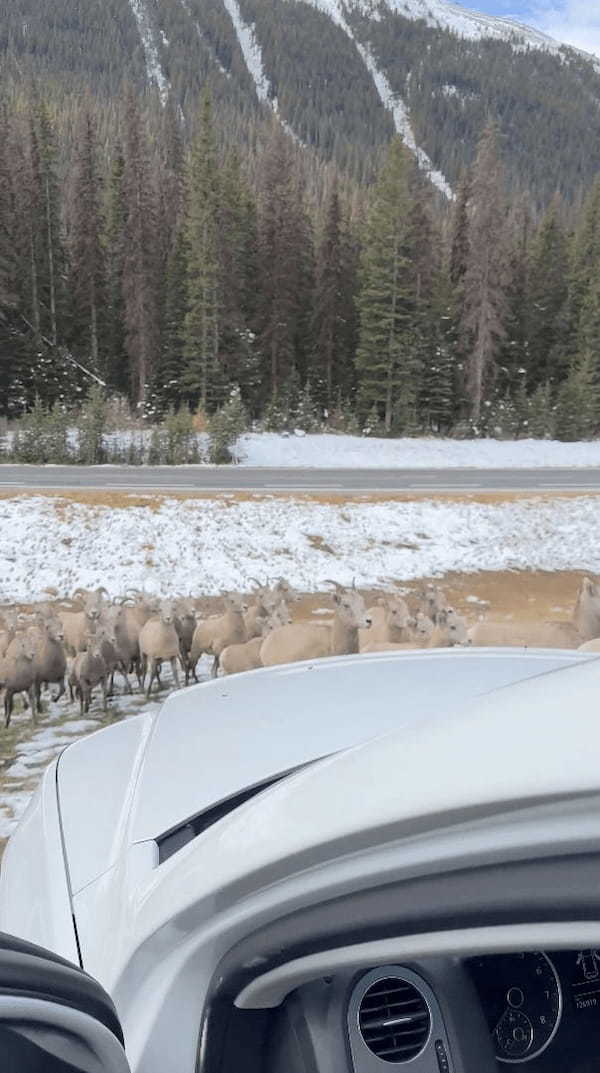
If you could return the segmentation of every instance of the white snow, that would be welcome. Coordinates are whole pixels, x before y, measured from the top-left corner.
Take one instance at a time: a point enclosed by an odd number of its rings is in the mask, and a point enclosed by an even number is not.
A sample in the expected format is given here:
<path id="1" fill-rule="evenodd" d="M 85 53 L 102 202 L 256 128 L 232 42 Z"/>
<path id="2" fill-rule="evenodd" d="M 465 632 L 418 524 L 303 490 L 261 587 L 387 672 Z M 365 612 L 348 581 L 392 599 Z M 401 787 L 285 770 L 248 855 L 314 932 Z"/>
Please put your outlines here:
<path id="1" fill-rule="evenodd" d="M 433 184 L 438 189 L 449 199 L 453 199 L 453 191 L 442 172 L 434 168 L 433 164 L 425 151 L 418 146 L 411 126 L 407 107 L 399 94 L 394 93 L 385 75 L 377 66 L 371 51 L 363 44 L 355 40 L 356 46 L 371 76 L 384 107 L 391 111 L 396 130 L 408 148 L 415 156 L 420 169 L 425 173 Z"/>
<path id="2" fill-rule="evenodd" d="M 163 71 L 158 50 L 154 36 L 150 18 L 144 0 L 129 0 L 138 28 L 144 51 L 147 75 L 149 81 L 154 82 L 158 88 L 161 102 L 164 106 L 169 95 L 170 89 L 170 83 Z M 162 34 L 163 44 L 168 44 L 166 37 Z"/>
<path id="3" fill-rule="evenodd" d="M 237 0 L 222 0 L 230 16 L 234 26 L 246 66 L 253 80 L 258 98 L 268 104 L 273 104 L 270 94 L 271 89 L 269 81 L 264 69 L 262 58 L 262 52 L 252 25 L 247 24 L 244 20 Z"/>
<path id="4" fill-rule="evenodd" d="M 457 571 L 524 569 L 583 569 L 600 574 L 600 497 L 584 496 L 573 498 L 532 498 L 492 503 L 430 500 L 329 502 L 268 496 L 246 499 L 157 499 L 152 506 L 99 506 L 40 496 L 0 500 L 0 599 L 29 601 L 44 598 L 50 586 L 64 596 L 80 586 L 88 589 L 104 585 L 112 595 L 122 594 L 128 585 L 164 595 L 218 593 L 222 588 L 248 590 L 251 577 L 284 575 L 301 590 L 318 592 L 327 576 L 362 586 L 382 586 L 391 578 L 407 580 Z"/>
<path id="5" fill-rule="evenodd" d="M 415 155 L 420 168 L 427 174 L 433 184 L 449 198 L 453 196 L 451 188 L 442 173 L 435 169 L 425 151 L 418 147 L 411 127 L 407 108 L 399 95 L 394 93 L 384 73 L 380 71 L 369 48 L 357 40 L 345 18 L 344 0 L 309 0 L 313 5 L 326 13 L 340 26 L 355 45 L 373 80 L 375 87 L 384 107 L 392 112 L 395 128 L 407 146 Z M 377 17 L 376 8 L 367 1 L 362 4 L 367 7 L 371 17 Z M 225 0 L 225 2 L 235 2 L 235 0 Z"/>
<path id="6" fill-rule="evenodd" d="M 301 436 L 287 436 L 275 433 L 250 433 L 241 438 L 236 449 L 243 466 L 335 468 L 462 468 L 503 469 L 547 467 L 600 467 L 600 440 L 572 443 L 531 439 L 512 441 L 501 441 L 492 439 L 458 440 L 439 438 L 408 438 L 390 439 L 328 434 L 309 434 Z"/>
<path id="7" fill-rule="evenodd" d="M 194 25 L 197 35 L 202 44 L 209 52 L 214 62 L 221 73 L 227 78 L 231 78 L 231 72 L 226 70 L 219 59 L 213 47 L 204 34 L 197 20 L 195 20 L 189 6 L 188 0 L 181 0 L 182 7 Z"/>

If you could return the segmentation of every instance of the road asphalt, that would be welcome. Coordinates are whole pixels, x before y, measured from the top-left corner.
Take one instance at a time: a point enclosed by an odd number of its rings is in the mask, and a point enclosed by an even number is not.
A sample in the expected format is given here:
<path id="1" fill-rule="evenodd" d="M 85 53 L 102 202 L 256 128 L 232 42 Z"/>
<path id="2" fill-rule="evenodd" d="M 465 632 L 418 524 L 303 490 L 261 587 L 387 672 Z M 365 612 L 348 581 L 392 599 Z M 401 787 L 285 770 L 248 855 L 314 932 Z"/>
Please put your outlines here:
<path id="1" fill-rule="evenodd" d="M 458 492 L 551 491 L 600 491 L 600 468 L 477 469 L 473 468 L 417 469 L 341 469 L 222 467 L 198 466 L 181 467 L 73 466 L 40 466 L 0 465 L 0 490 L 49 489 L 55 490 L 96 489 L 155 492 L 324 492 L 371 493 L 430 492 L 434 494 Z"/>

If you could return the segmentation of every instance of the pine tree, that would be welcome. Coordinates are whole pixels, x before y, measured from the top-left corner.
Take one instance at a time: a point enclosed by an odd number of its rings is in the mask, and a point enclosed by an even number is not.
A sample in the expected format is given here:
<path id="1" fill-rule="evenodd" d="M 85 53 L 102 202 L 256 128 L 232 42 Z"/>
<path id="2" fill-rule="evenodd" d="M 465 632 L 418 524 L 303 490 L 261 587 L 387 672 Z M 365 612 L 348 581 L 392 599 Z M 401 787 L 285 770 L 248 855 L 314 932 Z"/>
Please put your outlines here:
<path id="1" fill-rule="evenodd" d="M 581 213 L 573 243 L 569 291 L 566 348 L 568 356 L 573 360 L 581 351 L 580 333 L 582 311 L 589 290 L 600 270 L 600 177 L 590 192 Z"/>
<path id="2" fill-rule="evenodd" d="M 500 398 L 509 397 L 517 404 L 517 396 L 522 395 L 526 385 L 530 359 L 529 352 L 531 302 L 529 292 L 529 249 L 531 222 L 527 204 L 519 201 L 506 223 L 505 229 L 506 239 L 505 332 L 498 351 L 496 375 L 494 389 Z"/>
<path id="3" fill-rule="evenodd" d="M 24 325 L 20 318 L 20 296 L 19 292 L 20 272 L 18 239 L 17 208 L 11 166 L 11 160 L 14 150 L 6 105 L 1 101 L 0 106 L 0 413 L 6 416 L 13 415 L 23 409 L 30 393 L 30 367 L 31 357 L 23 330 Z"/>
<path id="4" fill-rule="evenodd" d="M 375 405 L 383 419 L 386 432 L 390 433 L 399 402 L 406 415 L 413 409 L 415 394 L 414 371 L 413 367 L 415 282 L 410 256 L 413 239 L 411 228 L 412 202 L 409 187 L 411 161 L 401 139 L 394 138 L 375 190 L 362 250 L 358 304 L 360 319 L 360 328 L 357 354 L 358 398 L 359 409 L 365 417 Z"/>
<path id="5" fill-rule="evenodd" d="M 36 103 L 33 120 L 37 128 L 37 144 L 38 152 L 36 181 L 39 185 L 37 200 L 39 214 L 38 225 L 41 231 L 41 241 L 43 253 L 43 268 L 41 276 L 41 299 L 47 314 L 46 332 L 55 346 L 59 341 L 59 320 L 64 313 L 64 301 L 65 257 L 62 234 L 58 174 L 58 152 L 55 133 L 45 101 L 40 98 Z"/>
<path id="6" fill-rule="evenodd" d="M 253 195 L 242 173 L 238 153 L 230 153 L 221 170 L 220 195 L 218 210 L 220 292 L 222 313 L 220 340 L 220 357 L 225 383 L 239 386 L 243 399 L 252 405 L 260 379 L 259 356 L 255 343 L 257 262 L 256 206 Z"/>
<path id="7" fill-rule="evenodd" d="M 466 334 L 467 366 L 467 387 L 472 421 L 476 424 L 480 420 L 484 391 L 494 377 L 496 360 L 506 331 L 507 304 L 506 295 L 506 265 L 504 241 L 505 221 L 503 174 L 498 151 L 496 128 L 490 124 L 486 129 L 480 141 L 472 175 L 468 234 L 469 244 L 468 263 L 464 279 L 463 330 Z"/>
<path id="8" fill-rule="evenodd" d="M 454 287 L 458 288 L 462 287 L 469 263 L 469 211 L 471 195 L 471 176 L 469 172 L 464 172 L 459 183 L 453 209 L 451 221 L 449 270 L 450 280 Z"/>
<path id="9" fill-rule="evenodd" d="M 351 392 L 353 386 L 354 300 L 354 269 L 351 246 L 342 212 L 337 182 L 333 182 L 325 212 L 325 224 L 316 259 L 316 273 L 313 312 L 314 355 L 311 365 L 311 378 L 318 402 L 329 411 Z"/>
<path id="10" fill-rule="evenodd" d="M 84 110 L 81 118 L 74 169 L 75 173 L 71 212 L 71 290 L 73 302 L 71 337 L 75 349 L 83 356 L 90 357 L 92 370 L 100 372 L 103 366 L 103 313 L 105 306 L 105 264 L 101 238 L 104 224 L 101 214 L 102 191 L 97 162 L 97 139 L 95 123 L 88 105 Z"/>
<path id="11" fill-rule="evenodd" d="M 131 377 L 126 341 L 126 327 L 124 285 L 124 271 L 127 215 L 124 186 L 125 162 L 121 146 L 118 142 L 114 147 L 106 191 L 105 228 L 103 242 L 106 271 L 106 291 L 107 297 L 105 339 L 106 355 L 103 371 L 104 377 L 112 390 L 124 395 L 128 394 L 131 388 Z"/>
<path id="12" fill-rule="evenodd" d="M 308 356 L 308 319 L 310 314 L 311 260 L 311 240 L 300 188 L 295 175 L 289 139 L 277 124 L 273 131 L 263 162 L 259 209 L 259 266 L 260 300 L 257 316 L 260 346 L 263 354 L 263 383 L 270 386 L 271 400 L 277 400 L 282 391 L 304 372 Z M 263 405 L 268 396 L 264 393 Z"/>
<path id="13" fill-rule="evenodd" d="M 560 220 L 560 205 L 556 197 L 541 224 L 532 246 L 531 257 L 529 297 L 529 344 L 528 383 L 534 389 L 545 383 L 557 383 L 564 377 L 567 357 L 566 348 L 566 329 L 569 265 L 567 239 Z"/>
<path id="14" fill-rule="evenodd" d="M 218 399 L 222 392 L 222 380 L 218 364 L 221 320 L 218 248 L 218 208 L 219 202 L 218 175 L 210 96 L 206 90 L 202 97 L 198 131 L 192 147 L 189 168 L 185 240 L 187 255 L 187 310 L 185 320 L 184 352 L 186 360 L 183 382 L 188 398 L 195 403 L 199 400 L 204 411 Z"/>
<path id="15" fill-rule="evenodd" d="M 157 244 L 157 223 L 156 196 L 152 181 L 147 139 L 136 99 L 130 90 L 126 104 L 126 134 L 123 188 L 126 215 L 124 233 L 123 286 L 127 332 L 126 344 L 130 363 L 132 400 L 139 407 L 143 407 L 158 357 L 159 347 L 159 316 L 160 310 L 158 281 L 159 267 Z"/>

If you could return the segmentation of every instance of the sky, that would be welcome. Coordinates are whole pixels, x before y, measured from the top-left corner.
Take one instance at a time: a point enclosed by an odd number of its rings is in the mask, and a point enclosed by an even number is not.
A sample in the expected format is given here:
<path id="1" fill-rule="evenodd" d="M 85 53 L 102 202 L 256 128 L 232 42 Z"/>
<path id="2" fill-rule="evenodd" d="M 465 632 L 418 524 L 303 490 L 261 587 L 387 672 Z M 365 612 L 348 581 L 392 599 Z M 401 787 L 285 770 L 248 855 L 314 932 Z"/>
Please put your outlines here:
<path id="1" fill-rule="evenodd" d="M 512 17 L 542 30 L 559 40 L 600 56 L 600 0 L 459 0 L 464 6 L 491 14 Z"/>

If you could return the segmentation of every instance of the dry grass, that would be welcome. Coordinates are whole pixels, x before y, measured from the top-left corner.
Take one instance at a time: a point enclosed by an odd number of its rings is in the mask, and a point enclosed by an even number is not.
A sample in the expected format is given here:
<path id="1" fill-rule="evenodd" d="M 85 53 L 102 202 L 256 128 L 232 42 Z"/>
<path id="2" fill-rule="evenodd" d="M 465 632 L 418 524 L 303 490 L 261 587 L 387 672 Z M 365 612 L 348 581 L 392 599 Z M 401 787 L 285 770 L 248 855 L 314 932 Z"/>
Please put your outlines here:
<path id="1" fill-rule="evenodd" d="M 10 500 L 20 498 L 44 498 L 57 499 L 57 509 L 66 509 L 68 504 L 80 504 L 94 507 L 130 508 L 137 507 L 157 511 L 165 500 L 210 500 L 232 505 L 237 502 L 284 500 L 339 506 L 346 504 L 425 501 L 430 500 L 453 503 L 476 503 L 495 504 L 535 499 L 552 500 L 600 496 L 600 491 L 538 491 L 534 490 L 497 492 L 450 493 L 431 491 L 374 492 L 370 493 L 346 491 L 342 492 L 248 491 L 168 491 L 140 493 L 110 489 L 72 489 L 30 488 L 26 489 L 0 488 L 0 500 Z"/>

